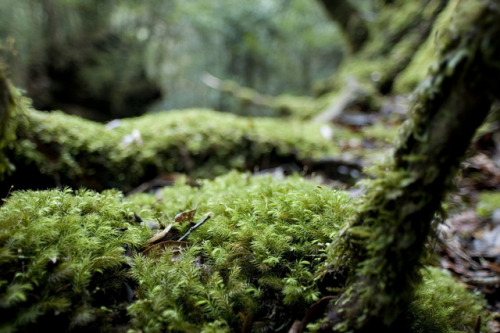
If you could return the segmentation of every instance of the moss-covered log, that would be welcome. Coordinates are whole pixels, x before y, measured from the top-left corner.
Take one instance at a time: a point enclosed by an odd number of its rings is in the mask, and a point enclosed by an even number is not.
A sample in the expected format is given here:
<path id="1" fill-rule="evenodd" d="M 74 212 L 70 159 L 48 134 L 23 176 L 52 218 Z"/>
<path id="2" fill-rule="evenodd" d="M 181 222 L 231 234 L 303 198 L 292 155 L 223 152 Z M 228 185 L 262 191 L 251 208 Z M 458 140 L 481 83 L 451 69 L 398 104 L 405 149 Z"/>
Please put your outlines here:
<path id="1" fill-rule="evenodd" d="M 395 152 L 392 164 L 385 171 L 383 176 L 371 184 L 366 201 L 360 214 L 338 240 L 335 250 L 334 267 L 341 272 L 345 262 L 358 267 L 349 275 L 349 286 L 336 302 L 335 306 L 328 314 L 325 328 L 340 331 L 364 330 L 368 327 L 391 325 L 397 317 L 400 310 L 405 308 L 412 291 L 412 285 L 418 278 L 417 269 L 431 226 L 432 219 L 476 130 L 488 114 L 493 100 L 499 96 L 500 88 L 497 79 L 500 75 L 499 62 L 500 47 L 496 41 L 500 40 L 500 2 L 496 0 L 472 2 L 462 2 L 461 12 L 450 29 L 447 41 L 442 47 L 439 62 L 435 64 L 427 80 L 423 82 L 414 107 L 411 120 L 407 125 L 399 147 Z"/>
<path id="2" fill-rule="evenodd" d="M 430 34 L 434 23 L 447 5 L 453 6 L 454 3 L 443 0 L 435 1 L 423 0 L 402 1 L 381 5 L 376 14 L 376 18 L 370 25 L 370 37 L 362 51 L 355 55 L 346 59 L 339 72 L 332 78 L 333 88 L 340 89 L 350 75 L 365 83 L 372 83 L 383 94 L 388 94 L 392 92 L 392 86 L 395 79 L 399 74 L 410 62 L 418 49 L 427 38 L 433 38 Z"/>
<path id="3" fill-rule="evenodd" d="M 144 182 L 165 173 L 178 172 L 194 176 L 213 177 L 234 169 L 255 171 L 295 162 L 300 171 L 306 164 L 306 159 L 339 155 L 339 146 L 344 140 L 359 136 L 341 128 L 332 128 L 332 138 L 325 138 L 321 133 L 321 125 L 292 120 L 261 118 L 248 118 L 207 110 L 184 110 L 145 115 L 141 117 L 121 120 L 105 125 L 57 112 L 41 112 L 25 107 L 25 101 L 18 97 L 17 106 L 19 124 L 16 132 L 18 139 L 9 143 L 3 151 L 17 168 L 2 184 L 4 193 L 12 184 L 17 188 L 39 188 L 63 185 L 75 187 L 83 186 L 100 190 L 114 186 L 127 191 Z"/>

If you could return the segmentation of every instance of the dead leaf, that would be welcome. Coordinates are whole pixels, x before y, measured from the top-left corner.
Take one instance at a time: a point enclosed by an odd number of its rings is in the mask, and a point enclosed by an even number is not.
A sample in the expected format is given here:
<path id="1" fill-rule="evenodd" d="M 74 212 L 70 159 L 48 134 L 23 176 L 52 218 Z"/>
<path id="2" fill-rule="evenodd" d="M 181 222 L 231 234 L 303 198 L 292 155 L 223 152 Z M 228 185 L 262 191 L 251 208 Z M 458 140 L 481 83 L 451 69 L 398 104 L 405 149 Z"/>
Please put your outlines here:
<path id="1" fill-rule="evenodd" d="M 170 224 L 170 225 L 165 228 L 165 229 L 151 237 L 147 242 L 147 244 L 152 244 L 157 243 L 163 240 L 167 235 L 171 229 L 173 225 L 173 223 Z"/>
<path id="2" fill-rule="evenodd" d="M 195 219 L 194 218 L 196 211 L 196 207 L 195 209 L 183 212 L 180 213 L 175 216 L 174 221 L 174 222 L 179 223 L 189 221 L 187 222 L 191 222 Z"/>
<path id="3" fill-rule="evenodd" d="M 145 256 L 147 254 L 151 251 L 156 248 L 161 249 L 168 247 L 172 248 L 175 252 L 179 252 L 183 249 L 187 247 L 192 244 L 190 242 L 182 241 L 168 240 L 166 241 L 160 242 L 152 245 L 146 249 L 142 252 Z"/>

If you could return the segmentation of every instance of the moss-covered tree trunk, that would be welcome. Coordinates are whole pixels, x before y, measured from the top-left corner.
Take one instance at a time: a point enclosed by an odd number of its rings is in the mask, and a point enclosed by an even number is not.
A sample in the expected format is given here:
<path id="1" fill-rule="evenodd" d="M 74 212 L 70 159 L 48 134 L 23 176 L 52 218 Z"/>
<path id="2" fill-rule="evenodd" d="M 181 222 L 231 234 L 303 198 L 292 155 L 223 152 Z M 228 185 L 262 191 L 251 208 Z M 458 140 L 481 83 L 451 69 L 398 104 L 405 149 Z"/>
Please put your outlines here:
<path id="1" fill-rule="evenodd" d="M 427 38 L 433 38 L 430 34 L 434 24 L 447 5 L 454 7 L 455 1 L 437 0 L 402 0 L 380 3 L 375 8 L 374 18 L 369 21 L 364 20 L 359 10 L 347 1 L 335 1 L 321 0 L 329 15 L 341 28 L 353 52 L 352 55 L 347 56 L 339 71 L 332 79 L 332 88 L 341 90 L 347 76 L 353 76 L 362 81 L 373 84 L 383 94 L 391 94 L 395 78 L 409 65 L 417 51 Z"/>
<path id="2" fill-rule="evenodd" d="M 357 269 L 349 274 L 347 287 L 328 314 L 324 329 L 340 331 L 363 331 L 370 327 L 391 325 L 405 307 L 411 293 L 413 282 L 418 280 L 417 268 L 429 233 L 433 217 L 478 126 L 482 123 L 489 111 L 492 101 L 499 96 L 500 88 L 498 81 L 500 73 L 500 47 L 497 42 L 500 38 L 500 0 L 465 2 L 461 16 L 450 29 L 447 41 L 443 44 L 439 61 L 422 85 L 414 106 L 411 120 L 407 125 L 405 133 L 384 176 L 371 184 L 364 207 L 358 217 L 341 235 L 337 241 L 335 269 L 339 272 L 354 264 Z"/>
<path id="3" fill-rule="evenodd" d="M 5 148 L 11 141 L 15 139 L 15 122 L 13 118 L 14 98 L 10 85 L 6 77 L 0 62 L 0 180 L 2 180 L 5 173 L 11 171 L 13 167 L 4 153 Z"/>
<path id="4" fill-rule="evenodd" d="M 337 1 L 325 0 L 318 0 L 324 7 L 332 19 L 338 22 L 343 31 L 352 52 L 357 52 L 363 47 L 369 35 L 369 31 L 366 23 L 359 11 L 346 0 Z"/>

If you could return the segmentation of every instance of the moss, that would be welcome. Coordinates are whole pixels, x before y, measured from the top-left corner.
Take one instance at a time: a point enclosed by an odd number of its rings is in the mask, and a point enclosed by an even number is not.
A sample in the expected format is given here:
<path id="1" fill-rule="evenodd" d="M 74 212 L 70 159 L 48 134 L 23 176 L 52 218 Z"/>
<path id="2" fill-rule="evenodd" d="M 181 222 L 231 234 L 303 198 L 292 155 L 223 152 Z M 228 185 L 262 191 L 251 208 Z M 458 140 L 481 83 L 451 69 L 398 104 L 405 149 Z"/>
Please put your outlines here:
<path id="1" fill-rule="evenodd" d="M 393 83 L 405 69 L 415 56 L 415 52 L 420 49 L 422 44 L 429 38 L 432 27 L 436 19 L 448 1 L 441 0 L 437 1 L 415 0 L 381 5 L 377 12 L 377 16 L 370 24 L 370 39 L 361 51 L 345 59 L 339 70 L 331 79 L 329 85 L 332 91 L 342 90 L 351 77 L 355 77 L 360 82 L 367 85 L 373 85 L 380 94 L 387 95 L 394 91 L 398 93 L 408 93 L 408 90 L 393 90 Z"/>
<path id="2" fill-rule="evenodd" d="M 475 329 L 478 319 L 481 318 L 481 332 L 487 331 L 487 322 L 492 319 L 492 314 L 486 308 L 486 301 L 480 293 L 470 291 L 453 277 L 448 271 L 431 266 L 427 266 L 421 269 L 423 280 L 416 288 L 407 310 L 398 321 L 392 331 L 397 332 L 426 333 L 448 333 L 471 332 Z M 308 325 L 309 332 L 315 332 L 321 328 L 322 320 Z"/>
<path id="3" fill-rule="evenodd" d="M 57 317 L 59 328 L 112 324 L 123 308 L 123 287 L 128 273 L 137 283 L 136 300 L 129 308 L 133 327 L 147 331 L 170 329 L 189 331 L 201 326 L 207 329 L 235 328 L 242 325 L 246 318 L 254 318 L 254 325 L 262 325 L 276 329 L 302 313 L 305 304 L 312 304 L 318 297 L 318 290 L 312 278 L 313 272 L 321 264 L 325 245 L 342 225 L 345 218 L 353 213 L 347 194 L 319 187 L 296 176 L 284 182 L 267 177 L 254 177 L 232 173 L 213 182 L 205 181 L 200 189 L 181 184 L 162 190 L 160 201 L 152 195 L 141 194 L 125 199 L 115 190 L 99 194 L 87 190 L 73 193 L 69 190 L 15 192 L 0 209 L 0 306 L 4 315 L 1 324 L 4 330 L 29 330 L 30 325 L 45 325 Z M 158 217 L 165 223 L 178 212 L 195 206 L 199 216 L 210 213 L 213 218 L 188 237 L 192 245 L 179 256 L 167 249 L 160 259 L 139 254 L 133 258 L 131 271 L 126 274 L 125 245 L 140 248 L 153 232 L 129 221 L 134 210 L 146 218 Z M 179 230 L 185 230 L 186 225 L 179 225 Z"/>
<path id="4" fill-rule="evenodd" d="M 146 257 L 138 256 L 134 262 L 133 269 L 136 279 L 140 281 L 139 300 L 129 308 L 136 328 L 158 330 L 184 328 L 188 331 L 203 326 L 220 324 L 234 332 L 248 321 L 256 328 L 261 326 L 273 331 L 285 330 L 292 324 L 293 320 L 302 317 L 304 310 L 318 299 L 319 291 L 313 279 L 314 272 L 322 265 L 326 244 L 343 224 L 346 217 L 355 213 L 346 193 L 333 191 L 295 177 L 280 181 L 267 177 L 252 177 L 232 173 L 213 181 L 205 181 L 200 189 L 180 185 L 162 190 L 159 200 L 153 206 L 154 216 L 173 216 L 180 211 L 197 206 L 198 221 L 207 213 L 213 217 L 188 238 L 195 244 L 181 259 L 172 261 L 172 253 L 167 251 L 160 264 Z M 129 198 L 140 206 L 151 205 L 151 196 L 140 195 Z M 203 265 L 193 265 L 197 258 L 203 258 Z M 149 322 L 152 317 L 159 318 L 154 324 Z M 179 285 L 180 279 L 187 280 Z"/>
<path id="5" fill-rule="evenodd" d="M 27 100 L 21 96 L 18 90 L 13 87 L 6 77 L 1 62 L 0 65 L 0 180 L 3 180 L 6 175 L 14 171 L 15 167 L 7 156 L 6 150 L 16 139 L 16 129 L 20 117 L 22 117 L 27 106 Z"/>
<path id="6" fill-rule="evenodd" d="M 325 98 L 319 98 L 319 99 L 303 96 L 297 96 L 282 94 L 272 99 L 271 107 L 279 112 L 280 115 L 285 116 L 289 116 L 294 117 L 298 119 L 311 119 L 321 111 L 325 106 Z"/>
<path id="7" fill-rule="evenodd" d="M 423 282 L 416 290 L 412 301 L 410 304 L 409 311 L 412 318 L 412 331 L 418 333 L 422 332 L 437 333 L 454 333 L 471 331 L 480 316 L 483 330 L 486 330 L 486 324 L 490 316 L 485 309 L 486 305 L 486 301 L 480 294 L 471 292 L 466 289 L 464 285 L 459 284 L 448 272 L 433 267 L 429 267 L 423 271 Z"/>
<path id="8" fill-rule="evenodd" d="M 320 124 L 305 123 L 295 120 L 260 118 L 248 118 L 207 110 L 186 110 L 160 113 L 122 120 L 116 128 L 110 129 L 103 125 L 58 112 L 45 113 L 30 110 L 18 134 L 20 138 L 16 143 L 14 149 L 17 164 L 26 165 L 34 163 L 41 174 L 60 176 L 62 184 L 83 185 L 100 189 L 115 186 L 136 186 L 146 178 L 151 178 L 162 172 L 184 172 L 196 176 L 213 177 L 234 169 L 244 170 L 270 167 L 274 165 L 304 159 L 338 154 L 339 150 L 336 144 L 321 135 Z M 336 129 L 333 136 L 345 136 L 348 130 Z"/>
<path id="9" fill-rule="evenodd" d="M 240 86 L 237 82 L 230 80 L 221 80 L 209 74 L 205 74 L 203 80 L 208 86 L 230 94 L 242 103 L 242 107 L 240 111 L 247 116 L 251 114 L 246 110 L 246 106 L 253 105 L 262 108 L 262 110 L 270 110 L 267 115 L 284 117 L 291 116 L 300 119 L 308 119 L 317 114 L 324 104 L 322 100 L 318 100 L 314 98 L 305 96 L 296 96 L 288 94 L 283 94 L 274 96 L 263 94 L 251 88 Z"/>
<path id="10" fill-rule="evenodd" d="M 477 208 L 476 209 L 479 216 L 486 218 L 490 218 L 495 210 L 500 208 L 500 193 L 495 191 L 495 192 L 486 191 L 480 193 L 478 200 Z"/>
<path id="11" fill-rule="evenodd" d="M 433 236 L 434 228 L 431 222 L 446 192 L 450 188 L 453 176 L 470 143 L 475 131 L 485 119 L 491 106 L 495 87 L 492 83 L 497 75 L 498 65 L 492 55 L 498 51 L 497 45 L 486 42 L 498 39 L 498 7 L 490 6 L 488 2 L 472 2 L 463 2 L 462 20 L 451 27 L 447 41 L 441 50 L 440 57 L 421 89 L 408 123 L 404 127 L 391 162 L 384 175 L 367 186 L 367 194 L 360 213 L 346 231 L 339 234 L 331 261 L 336 270 L 341 272 L 350 271 L 349 286 L 336 302 L 335 306 L 328 315 L 330 327 L 361 329 L 368 326 L 387 326 L 394 322 L 399 310 L 406 306 L 414 286 L 419 279 L 418 269 L 428 236 Z M 353 261 L 357 269 L 352 271 Z"/>
<path id="12" fill-rule="evenodd" d="M 396 79 L 394 87 L 394 91 L 399 94 L 406 94 L 412 91 L 425 77 L 430 66 L 434 60 L 437 53 L 436 46 L 439 42 L 442 33 L 449 24 L 454 12 L 456 11 L 458 0 L 454 0 L 449 2 L 444 10 L 439 15 L 435 23 L 429 36 L 423 45 L 419 47 L 408 66 L 404 70 Z"/>
<path id="13" fill-rule="evenodd" d="M 302 119 L 310 119 L 334 105 L 344 89 L 353 77 L 361 84 L 363 91 L 356 95 L 356 103 L 361 105 L 364 110 L 379 111 L 381 104 L 381 98 L 380 94 L 385 95 L 393 92 L 393 84 L 403 70 L 407 74 L 395 91 L 399 93 L 409 93 L 414 85 L 416 78 L 422 79 L 425 74 L 425 68 L 415 68 L 430 56 L 428 50 L 432 44 L 433 37 L 430 33 L 437 17 L 445 17 L 449 14 L 450 9 L 445 14 L 439 15 L 449 1 L 441 0 L 437 1 L 415 0 L 382 5 L 378 9 L 376 17 L 368 23 L 370 32 L 367 44 L 357 52 L 346 57 L 338 71 L 329 79 L 317 84 L 314 90 L 322 96 L 317 98 L 283 95 L 275 97 L 261 94 L 251 89 L 240 87 L 237 83 L 227 80 L 220 82 L 218 89 L 228 92 L 240 99 L 258 105 L 268 107 L 283 116 L 290 116 Z M 405 70 L 410 62 L 416 62 L 411 71 Z M 441 18 L 437 25 L 441 27 L 447 21 Z M 418 59 L 414 61 L 416 50 L 418 54 Z M 454 8 L 450 2 L 448 8 Z"/>
<path id="14" fill-rule="evenodd" d="M 103 331 L 129 330 L 146 332 L 169 331 L 198 332 L 231 332 L 247 327 L 257 331 L 288 331 L 294 320 L 303 318 L 304 312 L 321 296 L 315 273 L 325 265 L 327 245 L 357 210 L 346 193 L 322 187 L 298 177 L 279 180 L 266 176 L 253 177 L 233 172 L 212 181 L 204 180 L 201 187 L 190 187 L 181 180 L 174 186 L 165 188 L 155 194 L 139 194 L 125 198 L 117 191 L 96 192 L 63 190 L 15 192 L 0 209 L 0 308 L 3 314 L 0 321 L 2 331 L 28 331 L 33 328 L 50 327 L 54 330 L 65 331 L 70 327 L 74 331 L 99 328 Z M 430 269 L 421 288 L 416 293 L 408 318 L 413 324 L 415 332 L 420 332 L 422 327 L 445 328 L 444 333 L 470 326 L 472 318 L 479 314 L 484 304 L 479 298 L 473 297 L 449 277 Z M 167 226 L 176 214 L 197 207 L 194 220 L 199 221 L 208 213 L 212 217 L 188 237 L 191 246 L 179 252 L 174 248 L 141 253 L 153 232 L 132 219 L 133 211 L 145 219 L 156 220 Z M 182 234 L 189 226 L 188 222 L 174 226 Z M 127 287 L 135 289 L 133 303 L 126 292 Z M 128 257 L 124 255 L 125 247 L 136 248 Z M 459 315 L 467 307 L 469 314 Z"/>
<path id="15" fill-rule="evenodd" d="M 126 261 L 124 246 L 136 246 L 144 242 L 148 234 L 127 222 L 130 212 L 121 201 L 121 195 L 117 192 L 96 193 L 82 190 L 75 193 L 69 190 L 14 192 L 0 209 L 0 307 L 1 311 L 0 332 L 25 331 L 45 325 L 56 331 L 63 331 L 70 327 L 77 330 L 80 326 L 109 328 L 114 318 L 109 312 L 113 312 L 117 315 L 125 310 L 119 303 L 125 299 L 124 292 L 126 276 L 123 266 Z"/>

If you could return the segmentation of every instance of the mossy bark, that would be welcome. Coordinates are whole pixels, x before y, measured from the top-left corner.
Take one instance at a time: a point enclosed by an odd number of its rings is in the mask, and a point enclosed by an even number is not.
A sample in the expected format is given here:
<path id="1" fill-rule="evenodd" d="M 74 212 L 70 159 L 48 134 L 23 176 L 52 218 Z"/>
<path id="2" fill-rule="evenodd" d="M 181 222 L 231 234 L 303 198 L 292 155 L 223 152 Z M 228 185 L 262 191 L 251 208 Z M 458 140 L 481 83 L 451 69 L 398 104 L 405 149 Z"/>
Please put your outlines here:
<path id="1" fill-rule="evenodd" d="M 16 138 L 14 134 L 16 122 L 13 118 L 15 104 L 15 100 L 10 85 L 2 68 L 0 66 L 0 181 L 5 173 L 12 171 L 13 167 L 9 160 L 3 152 L 4 148 L 12 141 Z"/>
<path id="2" fill-rule="evenodd" d="M 357 52 L 362 48 L 369 36 L 369 31 L 365 20 L 357 9 L 346 0 L 337 1 L 323 0 L 319 0 L 319 1 L 327 11 L 330 17 L 337 22 L 338 22 L 343 31 L 352 52 Z"/>
<path id="3" fill-rule="evenodd" d="M 328 314 L 324 329 L 342 331 L 362 331 L 370 327 L 391 325 L 405 307 L 412 292 L 413 283 L 418 281 L 417 267 L 430 231 L 432 219 L 478 126 L 483 122 L 500 87 L 496 79 L 500 75 L 499 46 L 494 42 L 500 39 L 500 1 L 463 2 L 463 18 L 450 28 L 448 41 L 441 50 L 440 61 L 436 63 L 428 79 L 424 81 L 413 109 L 413 113 L 391 165 L 385 171 L 385 176 L 372 183 L 361 213 L 336 242 L 336 268 L 338 273 L 348 266 L 358 268 L 349 273 L 348 286 Z"/>
<path id="4" fill-rule="evenodd" d="M 363 48 L 359 48 L 357 52 L 347 57 L 325 91 L 342 89 L 345 82 L 350 76 L 354 76 L 358 80 L 375 85 L 382 94 L 388 94 L 392 92 L 392 86 L 395 79 L 407 66 L 423 42 L 428 38 L 434 22 L 446 6 L 449 1 L 441 0 L 436 1 L 422 0 L 413 0 L 411 1 L 396 1 L 392 3 L 379 5 L 375 14 L 375 19 L 367 23 L 368 33 Z M 341 26 L 342 22 L 338 21 Z"/>

